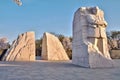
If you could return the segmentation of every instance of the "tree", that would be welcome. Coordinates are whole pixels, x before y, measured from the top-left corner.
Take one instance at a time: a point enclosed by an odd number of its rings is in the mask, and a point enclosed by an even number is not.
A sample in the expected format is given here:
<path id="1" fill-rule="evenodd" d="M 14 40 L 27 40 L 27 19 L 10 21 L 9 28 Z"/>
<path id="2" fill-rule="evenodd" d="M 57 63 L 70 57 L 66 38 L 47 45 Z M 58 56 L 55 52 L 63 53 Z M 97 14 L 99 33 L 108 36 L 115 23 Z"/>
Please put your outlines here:
<path id="1" fill-rule="evenodd" d="M 72 43 L 71 39 L 73 38 L 70 37 L 64 37 L 62 41 L 63 46 L 69 58 L 72 59 Z"/>
<path id="2" fill-rule="evenodd" d="M 120 31 L 111 31 L 111 35 L 112 39 L 117 39 L 117 36 L 120 35 Z"/>
<path id="3" fill-rule="evenodd" d="M 41 56 L 42 46 L 42 38 L 38 39 L 35 41 L 36 47 L 36 56 Z"/>
<path id="4" fill-rule="evenodd" d="M 8 43 L 7 38 L 3 37 L 4 38 L 0 38 L 0 60 L 2 60 L 2 59 L 5 54 L 8 48 L 9 49 L 10 48 L 10 44 Z"/>
<path id="5" fill-rule="evenodd" d="M 110 52 L 112 49 L 118 49 L 118 45 L 120 45 L 118 43 L 120 39 L 120 37 L 117 35 L 120 35 L 120 31 L 110 31 L 112 32 L 107 32 L 108 44 Z"/>
<path id="6" fill-rule="evenodd" d="M 111 32 L 106 32 L 107 38 L 107 39 L 111 39 Z"/>

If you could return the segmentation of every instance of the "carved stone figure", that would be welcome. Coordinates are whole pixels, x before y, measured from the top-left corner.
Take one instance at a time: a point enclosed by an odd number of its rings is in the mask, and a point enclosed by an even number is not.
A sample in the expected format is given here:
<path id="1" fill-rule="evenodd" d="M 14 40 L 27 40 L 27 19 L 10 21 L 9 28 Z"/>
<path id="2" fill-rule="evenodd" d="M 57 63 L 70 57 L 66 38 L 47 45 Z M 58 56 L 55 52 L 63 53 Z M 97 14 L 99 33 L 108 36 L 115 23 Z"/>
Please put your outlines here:
<path id="1" fill-rule="evenodd" d="M 82 7 L 78 9 L 75 13 L 73 24 L 73 53 L 72 58 L 73 64 L 80 65 L 80 66 L 93 68 L 100 67 L 113 67 L 113 62 L 110 57 L 108 50 L 107 39 L 106 34 L 106 30 L 105 32 L 107 24 L 107 23 L 104 19 L 104 14 L 102 10 L 97 7 Z"/>

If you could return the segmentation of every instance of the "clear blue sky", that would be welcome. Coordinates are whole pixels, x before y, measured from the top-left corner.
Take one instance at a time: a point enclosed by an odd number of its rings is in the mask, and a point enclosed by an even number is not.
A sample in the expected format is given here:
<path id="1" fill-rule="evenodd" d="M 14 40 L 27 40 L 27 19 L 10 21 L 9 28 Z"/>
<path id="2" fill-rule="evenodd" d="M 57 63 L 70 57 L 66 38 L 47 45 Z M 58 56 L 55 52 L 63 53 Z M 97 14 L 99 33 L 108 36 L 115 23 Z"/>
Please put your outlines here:
<path id="1" fill-rule="evenodd" d="M 71 36 L 72 34 L 72 25 L 73 15 L 74 13 L 79 7 L 84 6 L 99 6 L 105 13 L 105 18 L 108 23 L 107 31 L 114 30 L 120 30 L 120 0 L 21 0 L 23 3 L 24 4 L 20 7 L 15 4 L 12 0 L 0 0 L 0 37 L 6 36 L 7 37 L 9 41 L 11 41 L 17 38 L 18 34 L 20 34 L 27 31 L 35 31 L 36 35 L 37 40 L 38 39 L 42 36 L 44 32 L 53 32 L 67 36 Z"/>

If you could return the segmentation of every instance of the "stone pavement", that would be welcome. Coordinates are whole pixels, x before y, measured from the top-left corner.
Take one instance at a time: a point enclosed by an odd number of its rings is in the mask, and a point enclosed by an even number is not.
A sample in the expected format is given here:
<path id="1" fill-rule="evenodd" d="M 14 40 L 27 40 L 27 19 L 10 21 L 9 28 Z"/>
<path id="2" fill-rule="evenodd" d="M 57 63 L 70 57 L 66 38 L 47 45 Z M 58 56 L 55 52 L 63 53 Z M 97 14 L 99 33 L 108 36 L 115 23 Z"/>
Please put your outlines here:
<path id="1" fill-rule="evenodd" d="M 0 80 L 120 80 L 120 60 L 115 60 L 116 63 L 117 61 L 117 66 L 119 67 L 113 68 L 96 69 L 83 68 L 79 66 L 76 66 L 71 63 L 71 61 L 58 61 L 52 62 L 44 61 L 28 62 L 0 62 Z"/>

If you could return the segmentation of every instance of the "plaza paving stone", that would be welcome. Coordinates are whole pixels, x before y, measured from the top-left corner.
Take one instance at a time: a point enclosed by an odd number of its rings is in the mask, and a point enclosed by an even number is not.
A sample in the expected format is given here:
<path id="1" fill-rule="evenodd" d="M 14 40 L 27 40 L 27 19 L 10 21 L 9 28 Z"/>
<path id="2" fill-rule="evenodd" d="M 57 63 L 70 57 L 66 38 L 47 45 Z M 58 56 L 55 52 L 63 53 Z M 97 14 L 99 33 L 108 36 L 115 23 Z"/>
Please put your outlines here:
<path id="1" fill-rule="evenodd" d="M 120 80 L 120 60 L 114 60 L 116 63 L 116 67 L 112 68 L 103 68 L 95 69 L 85 68 L 78 66 L 72 64 L 71 61 L 46 61 L 38 60 L 34 62 L 2 62 L 1 60 L 0 65 L 0 80 Z"/>

